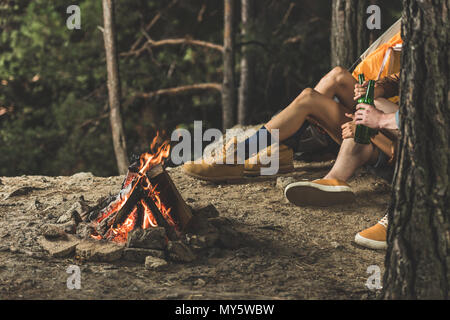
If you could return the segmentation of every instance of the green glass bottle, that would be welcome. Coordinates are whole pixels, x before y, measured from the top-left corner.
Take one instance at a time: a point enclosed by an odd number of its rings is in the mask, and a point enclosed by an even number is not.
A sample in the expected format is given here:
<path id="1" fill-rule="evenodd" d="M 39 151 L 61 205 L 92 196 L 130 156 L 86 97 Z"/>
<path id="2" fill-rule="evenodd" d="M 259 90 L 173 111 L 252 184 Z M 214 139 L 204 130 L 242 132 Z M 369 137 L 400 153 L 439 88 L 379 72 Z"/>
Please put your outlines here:
<path id="1" fill-rule="evenodd" d="M 359 81 L 358 81 L 360 85 L 363 85 L 365 81 L 365 77 L 364 74 L 360 74 L 359 73 L 358 78 Z M 358 104 L 364 102 L 364 98 L 363 96 L 361 97 L 357 100 Z"/>
<path id="2" fill-rule="evenodd" d="M 357 125 L 355 130 L 355 134 L 354 141 L 361 144 L 368 144 L 370 143 L 370 139 L 374 131 L 370 128 L 366 126 L 362 125 Z M 362 99 L 358 99 L 358 103 L 363 103 L 371 105 L 374 105 L 374 89 L 375 81 L 373 80 L 369 80 L 368 87 L 366 92 L 366 96 Z"/>

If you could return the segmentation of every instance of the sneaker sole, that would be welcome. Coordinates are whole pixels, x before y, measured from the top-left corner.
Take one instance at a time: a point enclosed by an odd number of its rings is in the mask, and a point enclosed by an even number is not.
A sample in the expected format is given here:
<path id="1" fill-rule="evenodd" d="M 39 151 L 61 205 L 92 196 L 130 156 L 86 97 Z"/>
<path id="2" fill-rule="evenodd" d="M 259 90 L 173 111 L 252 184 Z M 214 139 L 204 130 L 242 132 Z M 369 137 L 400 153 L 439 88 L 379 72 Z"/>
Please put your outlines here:
<path id="1" fill-rule="evenodd" d="M 387 242 L 385 241 L 380 241 L 368 239 L 363 237 L 358 233 L 355 237 L 355 243 L 364 247 L 371 249 L 379 250 L 383 250 L 387 249 Z"/>
<path id="2" fill-rule="evenodd" d="M 294 169 L 293 165 L 288 165 L 284 166 L 281 166 L 278 171 L 277 174 L 283 174 L 292 172 Z M 260 169 L 256 170 L 244 170 L 244 175 L 250 177 L 256 177 L 261 175 L 260 173 Z"/>
<path id="3" fill-rule="evenodd" d="M 355 201 L 355 195 L 348 186 L 324 186 L 309 182 L 296 182 L 298 183 L 293 183 L 287 186 L 284 193 L 286 198 L 292 203 L 298 206 L 328 206 L 349 203 Z"/>

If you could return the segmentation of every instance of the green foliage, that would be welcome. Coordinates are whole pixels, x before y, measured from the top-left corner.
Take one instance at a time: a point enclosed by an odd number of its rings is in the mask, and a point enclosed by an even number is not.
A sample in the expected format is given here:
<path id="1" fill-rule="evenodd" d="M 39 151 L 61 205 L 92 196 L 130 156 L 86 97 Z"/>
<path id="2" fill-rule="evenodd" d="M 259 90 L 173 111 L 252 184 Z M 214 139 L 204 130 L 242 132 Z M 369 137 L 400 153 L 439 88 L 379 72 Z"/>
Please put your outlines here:
<path id="1" fill-rule="evenodd" d="M 81 30 L 68 30 L 66 8 L 75 3 L 66 0 L 51 1 L 45 0 L 21 1 L 7 0 L 0 4 L 0 109 L 9 108 L 9 112 L 0 116 L 0 175 L 42 174 L 49 175 L 68 175 L 78 171 L 90 171 L 97 175 L 111 175 L 117 172 L 107 112 L 106 68 L 103 38 L 99 26 L 103 26 L 102 1 L 82 0 L 75 2 L 81 7 Z M 238 50 L 243 42 L 256 55 L 255 100 L 251 113 L 253 123 L 267 120 L 271 115 L 288 104 L 305 87 L 312 86 L 329 69 L 329 1 L 260 0 L 258 4 L 252 36 L 247 39 L 236 38 Z M 128 52 L 145 27 L 160 11 L 161 17 L 147 33 L 154 40 L 189 37 L 218 44 L 222 44 L 223 30 L 223 0 L 184 0 L 167 9 L 171 1 L 118 1 L 116 20 L 119 53 Z M 136 92 L 151 92 L 159 89 L 197 83 L 222 82 L 222 55 L 217 51 L 200 47 L 180 45 L 154 48 L 135 55 L 119 57 L 123 102 Z M 165 130 L 169 133 L 176 127 L 192 128 L 193 120 L 203 119 L 204 126 L 221 127 L 221 97 L 215 90 L 200 93 L 156 97 L 149 100 L 137 99 L 130 104 L 124 103 L 122 113 L 129 152 L 138 154 L 147 149 L 157 130 Z M 239 72 L 239 54 L 236 55 L 236 74 Z M 296 4 L 287 16 L 288 9 L 292 2 Z M 391 6 L 393 12 L 399 8 Z"/>

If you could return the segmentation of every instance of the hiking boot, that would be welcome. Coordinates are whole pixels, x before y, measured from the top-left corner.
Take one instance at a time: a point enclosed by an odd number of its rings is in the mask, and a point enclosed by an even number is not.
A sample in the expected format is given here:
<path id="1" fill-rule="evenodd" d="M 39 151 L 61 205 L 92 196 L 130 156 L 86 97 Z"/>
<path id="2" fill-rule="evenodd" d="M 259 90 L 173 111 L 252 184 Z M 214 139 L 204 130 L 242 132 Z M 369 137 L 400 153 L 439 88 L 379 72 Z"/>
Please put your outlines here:
<path id="1" fill-rule="evenodd" d="M 261 168 L 269 167 L 271 163 L 262 165 L 260 162 L 260 157 L 270 157 L 272 151 L 276 151 L 277 147 L 279 154 L 279 168 L 278 173 L 287 173 L 293 171 L 294 168 L 293 163 L 293 150 L 289 147 L 283 144 L 275 144 L 268 147 L 258 153 L 245 161 L 244 171 L 244 175 L 249 176 L 259 176 L 261 173 Z"/>
<path id="2" fill-rule="evenodd" d="M 356 234 L 355 239 L 355 243 L 367 248 L 374 249 L 387 249 L 386 234 L 387 234 L 388 218 L 386 214 L 378 223 L 373 226 L 362 231 Z"/>
<path id="3" fill-rule="evenodd" d="M 348 203 L 354 201 L 355 197 L 350 187 L 346 182 L 335 179 L 318 179 L 320 180 L 308 181 L 302 181 L 289 184 L 285 189 L 284 193 L 286 198 L 292 203 L 298 206 L 327 206 Z"/>
<path id="4" fill-rule="evenodd" d="M 224 145 L 223 149 L 213 154 L 209 157 L 203 158 L 201 162 L 197 163 L 194 161 L 189 161 L 184 164 L 182 168 L 183 173 L 198 179 L 216 182 L 236 181 L 243 178 L 244 164 L 237 164 L 236 148 L 237 142 L 237 138 L 235 137 Z M 227 157 L 233 159 L 229 165 L 227 162 Z"/>

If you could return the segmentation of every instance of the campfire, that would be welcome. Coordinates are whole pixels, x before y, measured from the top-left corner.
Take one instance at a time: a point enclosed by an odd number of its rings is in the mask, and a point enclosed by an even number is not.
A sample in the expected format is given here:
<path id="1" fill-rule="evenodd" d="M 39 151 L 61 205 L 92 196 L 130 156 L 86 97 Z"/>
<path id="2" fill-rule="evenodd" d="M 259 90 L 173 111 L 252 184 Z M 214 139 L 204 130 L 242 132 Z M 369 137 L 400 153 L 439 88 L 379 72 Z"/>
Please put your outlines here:
<path id="1" fill-rule="evenodd" d="M 155 149 L 158 136 L 153 141 L 150 149 L 155 151 L 151 153 L 143 153 L 138 161 L 130 166 L 119 193 L 113 201 L 98 213 L 97 217 L 88 217 L 91 219 L 95 218 L 94 224 L 95 229 L 91 237 L 98 240 L 104 239 L 120 243 L 125 243 L 130 232 L 137 228 L 144 229 L 161 227 L 165 229 L 168 240 L 179 240 L 182 231 L 188 224 L 192 216 L 190 209 L 186 204 L 163 166 L 170 153 L 170 146 L 167 141 Z"/>
<path id="2" fill-rule="evenodd" d="M 143 153 L 138 160 L 131 165 L 122 183 L 120 191 L 115 197 L 101 197 L 94 207 L 90 207 L 82 197 L 65 213 L 59 217 L 56 224 L 47 224 L 42 227 L 42 235 L 37 241 L 53 257 L 67 257 L 73 255 L 80 260 L 111 262 L 121 259 L 141 263 L 145 262 L 145 267 L 152 270 L 159 270 L 167 266 L 169 261 L 187 263 L 194 261 L 199 254 L 215 254 L 219 248 L 234 249 L 240 246 L 240 235 L 233 228 L 229 220 L 220 216 L 213 204 L 198 204 L 194 207 L 187 205 L 164 166 L 165 162 L 170 153 L 170 145 L 165 142 L 156 147 L 157 136 L 152 144 L 148 153 Z"/>

